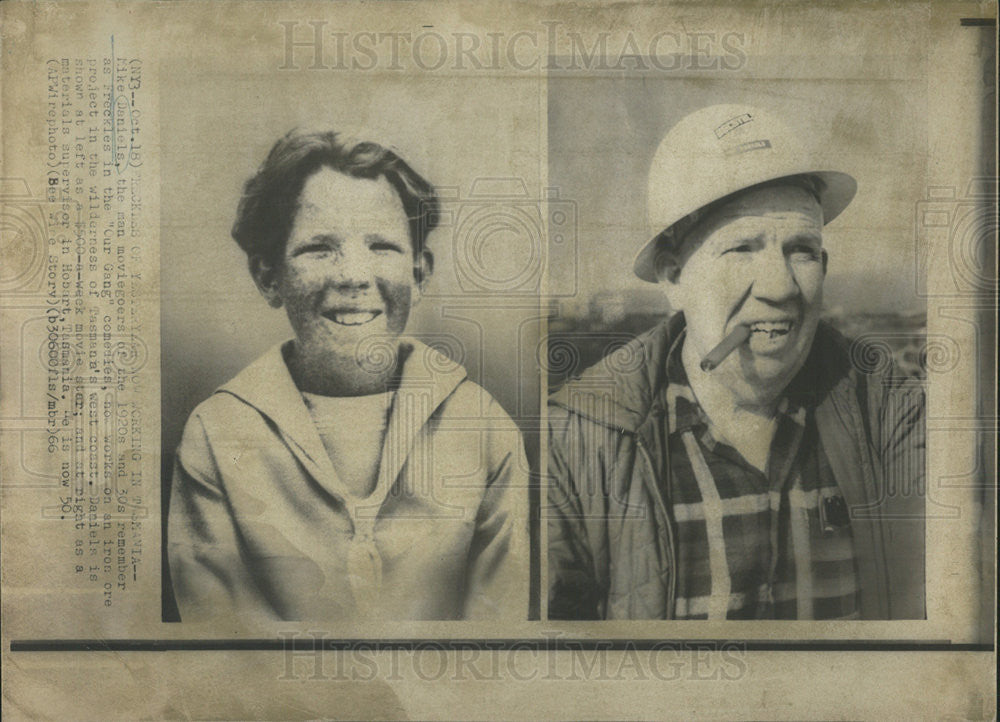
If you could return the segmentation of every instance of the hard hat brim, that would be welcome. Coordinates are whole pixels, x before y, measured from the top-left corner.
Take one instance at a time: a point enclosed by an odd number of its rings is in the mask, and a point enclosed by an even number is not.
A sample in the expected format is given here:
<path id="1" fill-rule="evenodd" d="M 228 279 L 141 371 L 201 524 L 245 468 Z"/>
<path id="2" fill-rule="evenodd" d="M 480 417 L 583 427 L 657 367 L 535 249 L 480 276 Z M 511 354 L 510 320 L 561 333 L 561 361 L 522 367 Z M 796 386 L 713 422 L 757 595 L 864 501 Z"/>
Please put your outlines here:
<path id="1" fill-rule="evenodd" d="M 662 229 L 641 249 L 634 259 L 633 268 L 635 273 L 640 279 L 653 283 L 659 282 L 656 267 L 656 258 L 662 235 L 686 217 L 710 204 L 762 184 L 785 178 L 803 175 L 814 176 L 823 182 L 819 193 L 824 225 L 836 218 L 850 203 L 856 194 L 857 182 L 851 175 L 838 171 L 804 169 L 798 172 L 784 173 L 771 177 L 764 177 L 749 185 L 741 184 L 734 188 L 721 187 L 715 197 L 708 199 L 678 218 Z"/>

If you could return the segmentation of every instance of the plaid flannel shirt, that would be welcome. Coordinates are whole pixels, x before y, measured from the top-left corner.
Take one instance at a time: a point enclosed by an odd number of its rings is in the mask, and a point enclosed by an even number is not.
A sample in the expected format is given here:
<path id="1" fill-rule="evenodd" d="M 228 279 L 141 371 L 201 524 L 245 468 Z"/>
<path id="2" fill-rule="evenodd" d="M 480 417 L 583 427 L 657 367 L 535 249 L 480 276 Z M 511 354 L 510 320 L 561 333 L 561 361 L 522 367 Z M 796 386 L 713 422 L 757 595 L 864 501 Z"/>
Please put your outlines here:
<path id="1" fill-rule="evenodd" d="M 669 489 L 665 489 L 676 522 L 678 546 L 677 595 L 674 613 L 677 619 L 851 619 L 859 616 L 859 597 L 852 537 L 846 507 L 826 458 L 813 419 L 808 392 L 789 391 L 780 402 L 777 425 L 765 473 L 750 465 L 736 449 L 714 438 L 709 421 L 691 391 L 680 358 L 681 336 L 669 352 L 667 365 L 668 439 L 670 455 Z"/>

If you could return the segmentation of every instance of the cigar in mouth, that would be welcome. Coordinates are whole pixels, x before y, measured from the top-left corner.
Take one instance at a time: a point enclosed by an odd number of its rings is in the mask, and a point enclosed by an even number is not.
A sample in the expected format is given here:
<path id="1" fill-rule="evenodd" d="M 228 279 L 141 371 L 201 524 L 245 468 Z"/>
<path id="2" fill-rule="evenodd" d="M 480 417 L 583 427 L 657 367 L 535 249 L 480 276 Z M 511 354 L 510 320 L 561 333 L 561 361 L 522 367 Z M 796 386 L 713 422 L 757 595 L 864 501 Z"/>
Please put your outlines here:
<path id="1" fill-rule="evenodd" d="M 748 340 L 751 334 L 751 330 L 749 326 L 741 324 L 733 329 L 722 341 L 705 356 L 700 365 L 702 370 L 707 372 L 713 370 L 722 363 L 723 360 L 739 346 Z"/>

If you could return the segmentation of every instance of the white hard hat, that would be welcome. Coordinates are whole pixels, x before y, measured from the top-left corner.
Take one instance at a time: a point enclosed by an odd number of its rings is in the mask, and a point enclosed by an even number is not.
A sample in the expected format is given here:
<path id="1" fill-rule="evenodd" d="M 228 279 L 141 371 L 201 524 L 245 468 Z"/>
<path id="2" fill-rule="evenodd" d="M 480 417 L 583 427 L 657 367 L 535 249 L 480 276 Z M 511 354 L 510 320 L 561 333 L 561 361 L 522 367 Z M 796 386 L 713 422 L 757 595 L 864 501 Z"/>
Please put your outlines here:
<path id="1" fill-rule="evenodd" d="M 676 240 L 676 225 L 697 211 L 736 192 L 770 181 L 790 176 L 807 175 L 820 179 L 818 194 L 825 224 L 836 217 L 853 200 L 857 185 L 854 177 L 838 171 L 818 170 L 809 163 L 809 157 L 800 142 L 781 121 L 764 111 L 745 105 L 715 105 L 693 112 L 678 122 L 666 135 L 656 151 L 649 174 L 647 203 L 648 217 L 653 237 L 635 257 L 634 272 L 643 280 L 657 282 L 656 255 L 661 246 Z"/>

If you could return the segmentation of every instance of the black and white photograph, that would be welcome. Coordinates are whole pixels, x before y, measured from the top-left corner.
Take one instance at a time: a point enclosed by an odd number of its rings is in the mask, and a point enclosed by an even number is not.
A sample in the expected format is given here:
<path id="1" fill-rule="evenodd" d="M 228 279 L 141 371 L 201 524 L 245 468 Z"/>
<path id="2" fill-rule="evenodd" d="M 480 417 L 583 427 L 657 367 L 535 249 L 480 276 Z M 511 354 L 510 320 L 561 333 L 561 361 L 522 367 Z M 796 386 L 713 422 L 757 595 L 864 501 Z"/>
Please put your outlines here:
<path id="1" fill-rule="evenodd" d="M 854 620 L 924 619 L 926 479 L 926 378 L 955 351 L 947 337 L 928 336 L 912 223 L 924 187 L 925 91 L 900 68 L 886 67 L 887 78 L 836 77 L 846 69 L 790 60 L 732 80 L 675 79 L 652 81 L 639 71 L 600 81 L 556 73 L 549 81 L 549 179 L 581 203 L 578 294 L 552 302 L 549 330 L 548 615 L 550 619 Z"/>
<path id="2" fill-rule="evenodd" d="M 0 636 L 4 720 L 619 719 L 993 719 L 996 715 L 997 3 L 920 0 L 513 1 L 191 0 L 184 2 L 0 1 Z"/>
<path id="3" fill-rule="evenodd" d="M 423 620 L 522 621 L 529 619 L 532 569 L 529 524 L 532 478 L 524 436 L 537 463 L 538 372 L 533 357 L 539 333 L 538 283 L 512 274 L 542 246 L 541 225 L 517 227 L 507 216 L 519 211 L 501 196 L 460 196 L 503 172 L 526 193 L 529 167 L 502 161 L 511 149 L 532 139 L 508 134 L 525 106 L 513 103 L 480 104 L 428 127 L 424 109 L 455 110 L 459 92 L 435 80 L 401 84 L 276 73 L 248 95 L 240 80 L 182 65 L 165 90 L 174 100 L 163 134 L 163 158 L 165 220 L 162 239 L 163 438 L 165 521 L 164 621 L 222 621 L 260 631 L 279 621 L 370 623 Z M 488 124 L 509 141 L 491 154 L 467 130 Z M 183 111 L 211 92 L 218 115 Z M 253 109 L 257 119 L 234 128 L 225 119 Z"/>

